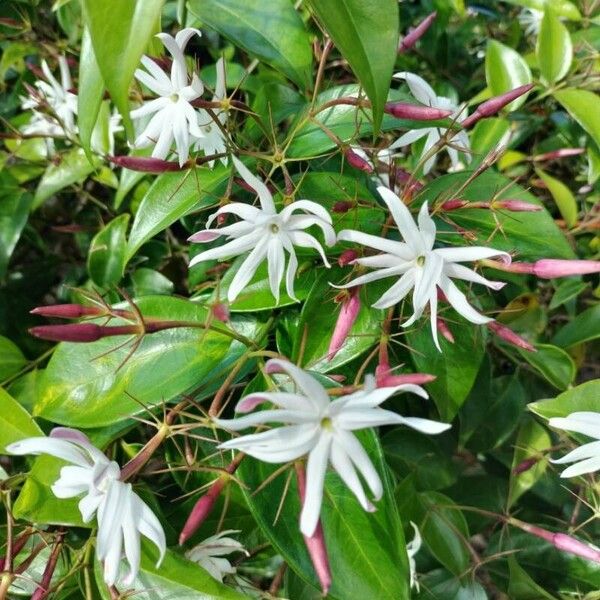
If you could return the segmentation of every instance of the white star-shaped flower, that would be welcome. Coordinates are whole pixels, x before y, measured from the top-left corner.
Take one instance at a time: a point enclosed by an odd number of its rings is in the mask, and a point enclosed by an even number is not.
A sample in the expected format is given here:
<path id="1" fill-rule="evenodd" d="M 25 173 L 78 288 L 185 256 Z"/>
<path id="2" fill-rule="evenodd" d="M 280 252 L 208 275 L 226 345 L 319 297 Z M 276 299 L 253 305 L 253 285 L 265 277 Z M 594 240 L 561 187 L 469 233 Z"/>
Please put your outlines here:
<path id="1" fill-rule="evenodd" d="M 249 555 L 240 542 L 230 537 L 225 536 L 232 534 L 239 533 L 239 530 L 226 530 L 208 538 L 203 541 L 190 550 L 186 552 L 186 557 L 190 560 L 197 563 L 203 568 L 215 579 L 222 582 L 225 575 L 231 575 L 236 573 L 236 568 L 232 566 L 228 559 L 222 558 L 223 556 L 236 552 L 241 552 Z"/>
<path id="2" fill-rule="evenodd" d="M 551 461 L 556 464 L 575 463 L 564 470 L 561 474 L 562 478 L 574 477 L 600 470 L 600 412 L 580 411 L 569 414 L 566 418 L 557 417 L 549 419 L 549 426 L 582 434 L 593 438 L 597 441 L 587 443 L 573 450 L 560 459 Z"/>
<path id="3" fill-rule="evenodd" d="M 270 290 L 278 303 L 280 295 L 280 287 L 285 267 L 285 252 L 290 253 L 286 276 L 286 292 L 294 300 L 294 278 L 299 264 L 293 246 L 313 248 L 319 252 L 325 265 L 330 267 L 319 240 L 303 230 L 315 225 L 322 229 L 327 246 L 335 245 L 335 236 L 330 215 L 321 205 L 308 200 L 298 200 L 277 212 L 272 196 L 266 185 L 249 171 L 236 157 L 232 157 L 235 167 L 244 180 L 259 196 L 260 208 L 247 204 L 235 202 L 224 205 L 207 219 L 207 229 L 195 234 L 188 239 L 194 242 L 208 242 L 225 235 L 231 240 L 219 247 L 204 251 L 191 260 L 190 267 L 202 261 L 227 258 L 250 252 L 232 280 L 228 290 L 228 300 L 232 302 L 250 281 L 263 260 L 267 258 Z M 234 224 L 216 229 L 210 229 L 211 224 L 220 214 L 233 213 L 242 219 Z M 293 214 L 301 210 L 303 214 Z"/>
<path id="4" fill-rule="evenodd" d="M 448 118 L 459 123 L 467 117 L 467 106 L 457 107 L 449 98 L 438 96 L 427 82 L 415 74 L 408 72 L 395 73 L 394 78 L 405 80 L 413 96 L 424 105 L 446 110 L 450 110 L 454 113 Z M 425 127 L 409 131 L 396 140 L 388 149 L 394 150 L 409 145 L 426 136 L 426 141 L 421 156 L 425 155 L 446 133 L 447 129 L 436 127 Z M 466 151 L 470 150 L 469 138 L 465 131 L 461 131 L 454 135 L 452 142 L 455 143 Z M 459 167 L 460 163 L 457 149 L 447 146 L 447 151 L 450 157 L 453 168 Z M 436 154 L 427 160 L 423 167 L 424 174 L 429 173 L 436 161 Z M 470 162 L 471 156 L 466 152 L 466 161 Z"/>
<path id="5" fill-rule="evenodd" d="M 223 153 L 226 151 L 226 145 L 225 138 L 221 129 L 214 121 L 210 114 L 204 108 L 198 111 L 199 116 L 198 121 L 203 137 L 197 138 L 194 143 L 194 150 L 203 152 L 205 156 Z M 225 63 L 223 57 L 216 62 L 216 84 L 212 101 L 221 101 L 226 98 Z M 227 121 L 227 110 L 212 110 L 221 125 L 225 125 Z M 227 157 L 221 157 L 221 162 L 226 165 L 228 161 Z M 207 164 L 212 168 L 214 161 L 211 161 Z"/>
<path id="6" fill-rule="evenodd" d="M 183 52 L 189 40 L 194 34 L 201 35 L 200 31 L 191 27 L 178 32 L 175 37 L 164 33 L 157 34 L 173 58 L 170 77 L 149 57 L 143 56 L 141 61 L 147 71 L 137 69 L 134 76 L 145 86 L 160 97 L 145 103 L 131 112 L 131 119 L 138 119 L 153 114 L 144 130 L 135 141 L 134 147 L 142 148 L 154 145 L 152 157 L 163 159 L 167 158 L 174 139 L 178 155 L 179 164 L 183 165 L 188 159 L 193 137 L 204 137 L 198 125 L 198 114 L 190 102 L 200 97 L 205 88 L 195 72 L 190 82 Z"/>
<path id="7" fill-rule="evenodd" d="M 86 524 L 97 514 L 98 531 L 96 545 L 96 556 L 104 564 L 104 580 L 109 587 L 117 581 L 123 551 L 129 565 L 129 571 L 123 580 L 124 585 L 130 585 L 136 577 L 140 567 L 140 535 L 145 536 L 153 542 L 160 552 L 158 564 L 162 561 L 166 548 L 165 536 L 161 524 L 148 506 L 133 492 L 131 484 L 119 480 L 121 472 L 117 463 L 108 459 L 102 452 L 95 448 L 84 434 L 76 430 L 65 428 L 55 428 L 48 437 L 27 438 L 8 445 L 6 449 L 9 453 L 17 455 L 34 455 L 47 454 L 71 463 L 61 469 L 59 479 L 50 487 L 57 498 L 72 498 L 84 494 L 78 505 L 83 520 Z"/>
<path id="8" fill-rule="evenodd" d="M 366 511 L 375 510 L 365 493 L 357 473 L 361 474 L 376 500 L 381 498 L 383 491 L 382 482 L 365 450 L 352 432 L 361 429 L 393 424 L 406 425 L 426 434 L 438 434 L 448 429 L 451 425 L 421 418 L 405 417 L 378 406 L 396 392 L 412 392 L 427 399 L 427 394 L 420 386 L 408 384 L 387 388 L 376 388 L 374 377 L 367 377 L 362 390 L 331 401 L 324 387 L 310 374 L 289 362 L 272 358 L 266 365 L 266 373 L 286 372 L 298 387 L 298 393 L 280 392 L 258 392 L 242 398 L 235 409 L 239 412 L 248 412 L 264 402 L 274 404 L 277 408 L 258 412 L 231 420 L 215 419 L 219 426 L 235 431 L 272 422 L 285 423 L 281 427 L 232 439 L 219 446 L 224 449 L 237 449 L 267 463 L 285 463 L 307 455 L 306 484 L 306 495 L 300 518 L 300 528 L 303 534 L 310 537 L 314 534 L 319 518 L 323 495 L 324 479 L 329 462 Z"/>
<path id="9" fill-rule="evenodd" d="M 506 262 L 510 262 L 510 255 L 495 249 L 477 246 L 461 247 L 433 248 L 436 238 L 436 226 L 429 214 L 427 203 L 423 203 L 419 212 L 417 226 L 409 210 L 399 197 L 389 189 L 379 186 L 378 192 L 386 203 L 402 237 L 404 242 L 391 240 L 353 230 L 343 230 L 338 235 L 338 240 L 354 242 L 379 250 L 382 254 L 355 259 L 354 263 L 378 269 L 360 276 L 342 287 L 347 288 L 394 276 L 401 276 L 372 306 L 382 310 L 398 303 L 412 290 L 413 314 L 402 326 L 408 327 L 421 317 L 426 307 L 430 305 L 431 327 L 436 347 L 440 349 L 437 334 L 437 288 L 441 289 L 449 303 L 466 319 L 477 324 L 483 324 L 493 320 L 480 314 L 467 301 L 465 296 L 453 282 L 453 278 L 481 284 L 495 290 L 501 289 L 505 284 L 488 280 L 460 263 L 468 261 L 474 261 L 497 256 Z"/>
<path id="10" fill-rule="evenodd" d="M 522 28 L 524 29 L 525 35 L 538 35 L 544 15 L 544 12 L 533 8 L 523 8 L 517 16 L 517 19 Z"/>

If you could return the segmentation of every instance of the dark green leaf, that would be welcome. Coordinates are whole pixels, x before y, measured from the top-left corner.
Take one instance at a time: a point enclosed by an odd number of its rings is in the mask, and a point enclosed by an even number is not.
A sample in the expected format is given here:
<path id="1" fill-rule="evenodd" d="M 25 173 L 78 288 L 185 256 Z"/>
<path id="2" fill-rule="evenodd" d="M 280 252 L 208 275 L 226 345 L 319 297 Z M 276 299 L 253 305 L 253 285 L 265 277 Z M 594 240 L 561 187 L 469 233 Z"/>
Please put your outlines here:
<path id="1" fill-rule="evenodd" d="M 9 339 L 3 336 L 0 336 L 0 383 L 9 378 L 17 373 L 27 364 L 27 360 L 19 348 Z"/>
<path id="2" fill-rule="evenodd" d="M 105 226 L 92 240 L 88 253 L 87 268 L 92 281 L 101 288 L 107 288 L 118 283 L 123 275 L 125 265 L 126 235 L 130 214 L 125 214 L 117 217 Z"/>
<path id="3" fill-rule="evenodd" d="M 554 345 L 564 348 L 568 348 L 575 345 L 596 339 L 600 336 L 600 304 L 596 304 L 578 315 L 557 332 L 552 341 Z"/>
<path id="4" fill-rule="evenodd" d="M 547 419 L 554 417 L 567 417 L 571 412 L 582 411 L 600 412 L 600 380 L 594 380 L 582 384 L 564 392 L 552 399 L 544 400 L 529 404 L 528 407 L 533 413 Z"/>
<path id="5" fill-rule="evenodd" d="M 4 390 L 0 387 L 0 453 L 5 453 L 5 447 L 9 444 L 27 437 L 34 437 L 44 435 L 39 427 L 27 411 Z"/>
<path id="6" fill-rule="evenodd" d="M 0 280 L 4 278 L 9 261 L 28 219 L 29 211 L 34 197 L 20 188 L 6 185 L 6 182 L 2 182 L 3 188 L 0 192 Z"/>
<path id="7" fill-rule="evenodd" d="M 576 366 L 572 359 L 565 351 L 558 347 L 548 344 L 535 344 L 537 352 L 530 352 L 522 349 L 518 349 L 520 355 L 544 377 L 548 381 L 555 387 L 559 389 L 565 389 L 572 383 L 576 373 Z"/>

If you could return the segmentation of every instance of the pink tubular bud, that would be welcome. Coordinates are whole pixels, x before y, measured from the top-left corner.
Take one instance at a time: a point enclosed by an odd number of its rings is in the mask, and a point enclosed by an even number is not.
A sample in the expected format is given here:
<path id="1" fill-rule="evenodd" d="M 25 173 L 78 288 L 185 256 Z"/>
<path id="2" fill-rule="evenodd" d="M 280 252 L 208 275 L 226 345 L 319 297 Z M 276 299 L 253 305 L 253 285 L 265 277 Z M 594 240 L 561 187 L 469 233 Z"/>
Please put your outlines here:
<path id="1" fill-rule="evenodd" d="M 339 267 L 343 267 L 351 263 L 358 258 L 358 253 L 354 250 L 350 249 L 345 251 L 339 256 L 338 261 Z"/>
<path id="2" fill-rule="evenodd" d="M 449 200 L 443 203 L 440 208 L 445 211 L 450 211 L 463 208 L 463 207 L 468 206 L 469 202 L 456 199 L 452 199 L 454 200 Z"/>
<path id="3" fill-rule="evenodd" d="M 526 459 L 520 463 L 512 469 L 512 474 L 517 475 L 526 472 L 535 466 L 539 461 L 539 457 L 533 457 Z"/>
<path id="4" fill-rule="evenodd" d="M 390 365 L 386 362 L 380 362 L 376 368 L 375 372 L 376 384 L 377 388 L 386 387 L 395 387 L 400 385 L 409 384 L 423 385 L 436 379 L 436 376 L 424 373 L 417 373 L 392 375 Z"/>
<path id="5" fill-rule="evenodd" d="M 542 206 L 519 200 L 510 200 L 506 200 L 494 201 L 492 205 L 493 208 L 499 208 L 507 210 L 514 212 L 536 212 L 542 210 Z"/>
<path id="6" fill-rule="evenodd" d="M 499 337 L 510 344 L 531 352 L 537 352 L 536 348 L 526 340 L 507 327 L 496 321 L 487 322 L 487 327 Z"/>
<path id="7" fill-rule="evenodd" d="M 321 522 L 320 519 L 315 530 L 311 537 L 303 536 L 309 554 L 314 568 L 320 583 L 323 596 L 326 596 L 331 585 L 332 579 L 325 540 Z M 297 463 L 295 468 L 297 477 L 298 488 L 301 504 L 304 504 L 306 492 L 306 476 L 304 468 L 301 464 Z"/>
<path id="8" fill-rule="evenodd" d="M 497 113 L 503 108 L 518 98 L 527 93 L 535 86 L 532 84 L 526 84 L 503 94 L 492 98 L 484 102 L 477 107 L 473 114 L 463 120 L 461 124 L 464 129 L 470 127 L 483 118 L 489 117 Z"/>
<path id="9" fill-rule="evenodd" d="M 561 149 L 545 153 L 539 155 L 533 156 L 533 161 L 539 162 L 559 159 L 579 155 L 585 153 L 585 148 L 564 148 Z"/>
<path id="10" fill-rule="evenodd" d="M 73 342 L 78 343 L 89 342 L 93 342 L 105 337 L 119 335 L 123 335 L 139 333 L 139 327 L 130 325 L 122 326 L 107 327 L 91 323 L 78 323 L 74 324 L 38 326 L 29 329 L 29 333 L 35 337 L 49 341 L 62 342 Z"/>
<path id="11" fill-rule="evenodd" d="M 356 319 L 360 311 L 361 305 L 359 295 L 359 287 L 355 287 L 349 293 L 346 299 L 342 302 L 339 315 L 332 335 L 328 350 L 327 360 L 331 361 L 343 346 Z"/>
<path id="12" fill-rule="evenodd" d="M 77 304 L 60 304 L 54 305 L 37 307 L 31 310 L 30 314 L 39 315 L 45 317 L 50 317 L 70 319 L 74 319 L 87 316 L 100 316 L 105 315 L 107 311 L 104 307 L 85 306 Z"/>
<path id="13" fill-rule="evenodd" d="M 401 102 L 387 102 L 384 108 L 384 112 L 390 114 L 396 118 L 423 121 L 439 120 L 449 117 L 452 113 L 452 111 L 440 109 L 423 105 L 418 105 Z"/>
<path id="14" fill-rule="evenodd" d="M 370 163 L 355 152 L 351 148 L 347 148 L 344 152 L 345 159 L 352 167 L 357 169 L 366 173 L 373 173 L 373 167 Z"/>
<path id="15" fill-rule="evenodd" d="M 112 163 L 130 170 L 158 174 L 166 172 L 180 171 L 185 169 L 187 166 L 180 166 L 178 162 L 173 162 L 155 158 L 149 157 L 123 156 L 108 156 L 107 159 Z"/>
<path id="16" fill-rule="evenodd" d="M 430 27 L 437 16 L 437 11 L 430 14 L 406 35 L 401 41 L 398 49 L 398 53 L 402 53 L 411 49 Z"/>
<path id="17" fill-rule="evenodd" d="M 455 341 L 454 337 L 452 333 L 444 320 L 438 317 L 436 322 L 438 331 L 440 332 L 447 341 L 453 344 Z"/>
<path id="18" fill-rule="evenodd" d="M 211 486 L 206 494 L 197 501 L 189 515 L 179 536 L 179 545 L 184 544 L 199 528 L 211 512 L 227 480 L 223 478 L 218 478 Z"/>
<path id="19" fill-rule="evenodd" d="M 230 319 L 230 315 L 229 308 L 227 304 L 222 302 L 220 302 L 213 305 L 211 310 L 214 317 L 218 320 L 222 322 L 227 323 Z"/>
<path id="20" fill-rule="evenodd" d="M 571 260 L 549 259 L 537 260 L 533 265 L 533 274 L 540 278 L 547 279 L 570 276 L 590 274 L 600 272 L 600 261 L 588 260 Z"/>

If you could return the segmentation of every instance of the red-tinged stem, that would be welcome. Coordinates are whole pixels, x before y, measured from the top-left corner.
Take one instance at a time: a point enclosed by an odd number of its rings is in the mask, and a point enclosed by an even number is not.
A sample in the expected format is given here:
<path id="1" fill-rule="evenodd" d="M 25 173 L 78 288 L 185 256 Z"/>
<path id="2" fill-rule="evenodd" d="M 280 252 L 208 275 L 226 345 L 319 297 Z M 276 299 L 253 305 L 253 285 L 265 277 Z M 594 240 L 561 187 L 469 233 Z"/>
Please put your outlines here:
<path id="1" fill-rule="evenodd" d="M 62 547 L 63 543 L 63 534 L 59 532 L 52 551 L 43 573 L 42 578 L 31 598 L 31 600 L 43 600 L 49 595 L 51 582 Z"/>

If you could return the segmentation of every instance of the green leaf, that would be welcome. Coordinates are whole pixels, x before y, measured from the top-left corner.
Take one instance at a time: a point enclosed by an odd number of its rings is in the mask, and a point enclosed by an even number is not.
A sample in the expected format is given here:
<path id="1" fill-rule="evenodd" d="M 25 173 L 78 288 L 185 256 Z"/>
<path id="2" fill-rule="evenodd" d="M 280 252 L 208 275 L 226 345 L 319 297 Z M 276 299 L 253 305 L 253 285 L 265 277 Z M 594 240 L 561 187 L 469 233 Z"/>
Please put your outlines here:
<path id="1" fill-rule="evenodd" d="M 10 258 L 15 248 L 28 219 L 30 208 L 34 197 L 20 188 L 7 185 L 2 181 L 2 189 L 0 192 L 0 280 L 4 278 Z"/>
<path id="2" fill-rule="evenodd" d="M 97 120 L 104 93 L 104 81 L 94 54 L 92 43 L 88 29 L 85 29 L 82 37 L 79 61 L 78 91 L 77 89 L 78 108 L 77 122 L 81 144 L 88 157 L 92 162 L 91 145 L 92 133 Z"/>
<path id="3" fill-rule="evenodd" d="M 475 234 L 476 238 L 473 243 L 492 247 L 510 252 L 518 250 L 520 260 L 531 261 L 548 257 L 548 249 L 552 248 L 552 257 L 570 259 L 575 256 L 567 240 L 546 209 L 540 211 L 515 213 L 504 211 L 492 211 L 477 209 L 460 209 L 447 214 L 458 225 Z M 533 204 L 542 205 L 539 200 L 510 179 L 500 174 L 488 170 L 481 174 L 460 193 L 460 199 L 474 201 L 492 198 L 501 199 L 519 199 Z M 424 187 L 420 197 L 427 199 L 431 205 L 452 198 L 472 174 L 470 171 L 440 176 Z M 451 243 L 464 244 L 463 240 L 454 234 L 450 234 L 447 238 L 439 236 Z M 498 234 L 499 226 L 504 234 Z M 447 232 L 447 226 L 442 229 Z"/>
<path id="4" fill-rule="evenodd" d="M 539 373 L 550 383 L 555 387 L 559 389 L 565 389 L 573 382 L 576 372 L 576 367 L 572 358 L 563 350 L 556 346 L 548 344 L 535 344 L 537 352 L 531 352 L 518 348 L 519 354 Z"/>
<path id="5" fill-rule="evenodd" d="M 509 573 L 510 576 L 508 590 L 509 597 L 515 600 L 557 600 L 551 595 L 538 585 L 519 564 L 513 555 L 509 555 L 508 559 Z"/>
<path id="6" fill-rule="evenodd" d="M 553 344 L 562 348 L 568 348 L 575 345 L 596 339 L 600 336 L 600 304 L 596 304 L 578 315 L 566 325 L 558 331 L 552 340 Z"/>
<path id="7" fill-rule="evenodd" d="M 0 388 L 0 454 L 6 453 L 5 449 L 7 445 L 27 437 L 34 437 L 43 435 L 42 431 L 27 411 L 7 393 L 4 389 Z"/>
<path id="8" fill-rule="evenodd" d="M 158 22 L 164 0 L 121 0 L 116 3 L 93 0 L 82 0 L 85 22 L 90 34 L 94 55 L 105 85 L 112 99 L 122 116 L 124 124 L 130 138 L 133 133 L 129 112 L 129 88 L 134 72 Z M 94 103 L 96 96 L 92 96 Z"/>
<path id="9" fill-rule="evenodd" d="M 174 284 L 160 272 L 152 269 L 142 267 L 138 269 L 131 275 L 134 291 L 136 297 L 155 294 L 166 295 L 171 295 L 174 290 Z"/>
<path id="10" fill-rule="evenodd" d="M 487 118 L 479 121 L 475 126 L 471 135 L 471 148 L 473 155 L 474 162 L 471 163 L 471 168 L 475 168 L 485 157 L 489 152 L 497 148 L 504 137 L 510 130 L 510 124 L 508 120 L 503 118 Z"/>
<path id="11" fill-rule="evenodd" d="M 100 164 L 97 158 L 94 165 L 91 164 L 85 153 L 82 149 L 72 149 L 61 156 L 59 164 L 50 164 L 44 173 L 39 183 L 34 196 L 32 209 L 36 209 L 48 198 L 57 192 L 75 183 L 83 182 L 94 170 Z"/>
<path id="12" fill-rule="evenodd" d="M 130 214 L 124 214 L 115 218 L 96 234 L 91 243 L 88 253 L 87 266 L 88 272 L 93 282 L 101 288 L 107 288 L 119 282 L 123 275 L 125 265 L 126 235 Z"/>
<path id="13" fill-rule="evenodd" d="M 168 599 L 187 600 L 245 600 L 247 596 L 216 580 L 197 564 L 187 559 L 174 551 L 168 550 L 160 567 L 156 568 L 157 554 L 156 549 L 149 543 L 143 540 L 140 570 L 136 579 L 128 588 L 134 597 L 140 600 L 164 600 Z M 103 580 L 103 572 L 100 564 L 96 560 L 94 570 L 97 585 L 103 600 L 111 600 L 112 596 Z"/>
<path id="14" fill-rule="evenodd" d="M 488 42 L 485 60 L 485 70 L 487 83 L 494 96 L 502 94 L 523 85 L 531 83 L 532 79 L 531 71 L 523 58 L 514 49 L 494 40 Z M 514 110 L 523 105 L 528 95 L 529 94 L 525 94 L 507 106 L 507 110 Z"/>
<path id="15" fill-rule="evenodd" d="M 223 334 L 196 328 L 177 328 L 146 335 L 139 346 L 127 361 L 123 362 L 131 351 L 130 346 L 116 349 L 125 341 L 123 337 L 105 338 L 93 343 L 79 344 L 63 343 L 58 346 L 50 361 L 40 384 L 40 397 L 33 413 L 48 420 L 70 426 L 87 428 L 113 424 L 171 400 L 195 387 L 200 387 L 203 392 L 225 375 L 229 366 L 226 357 L 229 349 L 237 357 L 245 346 Z M 157 296 L 146 296 L 135 302 L 144 316 L 160 319 L 191 321 L 199 324 L 207 322 L 207 310 L 189 301 L 173 297 Z M 252 336 L 255 332 L 255 322 L 249 319 L 233 322 L 232 326 L 236 331 Z"/>
<path id="16" fill-rule="evenodd" d="M 587 150 L 588 168 L 588 174 L 587 179 L 589 185 L 593 185 L 600 177 L 600 152 L 596 146 L 590 145 Z"/>
<path id="17" fill-rule="evenodd" d="M 549 175 L 540 169 L 536 169 L 536 173 L 542 180 L 548 189 L 554 200 L 558 208 L 561 215 L 565 221 L 568 227 L 573 227 L 577 222 L 578 211 L 577 202 L 573 194 L 565 184 Z"/>
<path id="18" fill-rule="evenodd" d="M 156 178 L 141 203 L 136 213 L 127 244 L 127 262 L 131 259 L 142 245 L 156 234 L 166 229 L 180 218 L 191 212 L 216 205 L 219 199 L 218 193 L 220 186 L 226 182 L 230 174 L 230 169 L 219 164 L 212 169 L 204 168 L 199 168 L 182 173 L 166 173 Z"/>
<path id="19" fill-rule="evenodd" d="M 3 336 L 0 336 L 0 384 L 5 380 L 17 373 L 27 364 L 27 360 L 24 356 L 19 348 L 9 339 Z"/>
<path id="20" fill-rule="evenodd" d="M 508 3 L 519 6 L 534 9 L 544 13 L 547 6 L 551 5 L 558 16 L 573 20 L 581 20 L 581 15 L 575 4 L 569 0 L 504 0 Z"/>
<path id="21" fill-rule="evenodd" d="M 427 573 L 419 579 L 420 583 L 420 593 L 414 596 L 419 600 L 488 600 L 488 596 L 484 588 L 476 581 L 462 580 L 443 569 L 437 569 Z"/>
<path id="22" fill-rule="evenodd" d="M 546 82 L 551 85 L 560 80 L 568 73 L 573 57 L 573 49 L 570 34 L 550 4 L 546 4 L 543 18 L 541 24 L 536 47 L 536 56 L 541 73 Z"/>
<path id="23" fill-rule="evenodd" d="M 270 0 L 268 4 L 259 0 L 190 0 L 189 5 L 191 11 L 205 24 L 214 29 L 239 47 L 280 71 L 305 90 L 311 84 L 312 70 L 312 60 L 311 39 L 299 15 L 294 8 L 293 4 L 287 0 Z"/>
<path id="24" fill-rule="evenodd" d="M 547 419 L 554 417 L 567 417 L 571 412 L 582 411 L 600 412 L 600 379 L 596 379 L 582 384 L 564 392 L 552 399 L 542 400 L 528 405 L 528 409 L 538 416 Z"/>
<path id="25" fill-rule="evenodd" d="M 580 295 L 583 291 L 589 287 L 588 283 L 582 281 L 578 278 L 570 278 L 560 282 L 557 287 L 548 308 L 552 311 Z M 563 347 L 565 346 L 562 344 L 554 344 Z M 586 336 L 589 330 L 585 330 L 585 334 Z M 600 327 L 598 327 L 598 332 L 600 335 Z"/>
<path id="26" fill-rule="evenodd" d="M 529 419 L 522 424 L 515 442 L 515 451 L 513 457 L 510 479 L 508 502 L 509 507 L 513 505 L 520 496 L 533 487 L 546 471 L 548 464 L 548 456 L 539 454 L 548 450 L 553 443 L 547 430 L 533 419 Z M 532 468 L 520 473 L 515 473 L 514 469 L 525 460 L 536 457 L 540 458 Z"/>
<path id="27" fill-rule="evenodd" d="M 598 111 L 598 107 L 600 100 L 599 96 L 591 91 L 571 88 L 566 89 L 554 92 L 554 96 L 569 113 L 586 131 L 600 149 L 600 111 Z"/>
<path id="28" fill-rule="evenodd" d="M 310 0 L 310 6 L 342 55 L 347 60 L 370 100 L 373 108 L 374 130 L 375 135 L 379 131 L 397 54 L 399 30 L 398 4 L 396 0 L 381 0 L 374 2 L 367 0 Z"/>
<path id="29" fill-rule="evenodd" d="M 406 336 L 411 355 L 416 371 L 435 375 L 436 379 L 427 385 L 429 391 L 441 416 L 441 420 L 448 422 L 453 419 L 471 391 L 485 353 L 485 340 L 486 330 L 466 322 L 453 312 L 447 324 L 456 339 L 453 345 L 440 335 L 441 353 L 434 345 L 428 319 L 421 319 Z"/>

